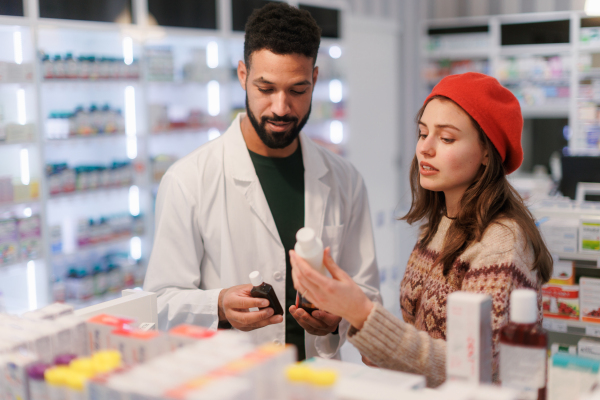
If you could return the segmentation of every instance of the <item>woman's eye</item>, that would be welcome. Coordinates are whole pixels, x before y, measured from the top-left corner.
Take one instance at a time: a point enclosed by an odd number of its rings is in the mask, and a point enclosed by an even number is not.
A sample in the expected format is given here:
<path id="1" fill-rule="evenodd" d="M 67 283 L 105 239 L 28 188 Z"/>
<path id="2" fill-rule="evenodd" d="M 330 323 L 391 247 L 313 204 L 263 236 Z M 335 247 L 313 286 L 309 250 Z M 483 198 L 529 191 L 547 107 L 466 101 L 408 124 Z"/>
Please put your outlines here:
<path id="1" fill-rule="evenodd" d="M 426 134 L 420 133 L 419 132 L 419 137 L 420 139 L 424 139 L 428 136 Z"/>
<path id="2" fill-rule="evenodd" d="M 454 139 L 442 138 L 442 140 L 444 143 L 448 143 L 449 144 L 454 142 L 456 140 Z"/>

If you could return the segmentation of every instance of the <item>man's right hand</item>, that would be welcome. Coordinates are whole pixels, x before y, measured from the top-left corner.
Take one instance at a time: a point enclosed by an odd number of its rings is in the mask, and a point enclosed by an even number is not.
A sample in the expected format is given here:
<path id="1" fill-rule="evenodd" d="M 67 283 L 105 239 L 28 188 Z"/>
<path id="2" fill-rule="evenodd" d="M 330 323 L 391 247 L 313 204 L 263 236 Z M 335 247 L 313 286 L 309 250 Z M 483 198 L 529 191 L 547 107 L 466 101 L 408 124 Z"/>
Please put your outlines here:
<path id="1" fill-rule="evenodd" d="M 250 283 L 221 290 L 218 301 L 219 321 L 227 321 L 235 328 L 242 331 L 249 331 L 267 326 L 273 324 L 281 323 L 284 318 L 280 315 L 274 315 L 274 310 L 269 305 L 269 301 L 265 299 L 251 297 L 250 293 L 253 287 Z M 259 308 L 259 311 L 249 311 L 250 308 Z"/>

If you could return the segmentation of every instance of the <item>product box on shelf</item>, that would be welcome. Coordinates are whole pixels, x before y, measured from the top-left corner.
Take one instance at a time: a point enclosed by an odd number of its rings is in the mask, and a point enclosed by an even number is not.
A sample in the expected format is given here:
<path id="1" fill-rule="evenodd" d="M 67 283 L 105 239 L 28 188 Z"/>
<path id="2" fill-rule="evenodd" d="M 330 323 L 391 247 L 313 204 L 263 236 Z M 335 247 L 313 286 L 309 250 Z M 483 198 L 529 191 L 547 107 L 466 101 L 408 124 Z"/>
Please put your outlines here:
<path id="1" fill-rule="evenodd" d="M 582 321 L 589 322 L 600 323 L 600 278 L 581 277 L 579 282 L 580 292 L 581 318 Z"/>
<path id="2" fill-rule="evenodd" d="M 92 353 L 101 350 L 114 349 L 115 345 L 112 341 L 112 332 L 117 329 L 122 329 L 131 324 L 134 321 L 130 319 L 120 318 L 105 314 L 101 314 L 90 318 L 87 322 L 89 353 Z"/>
<path id="3" fill-rule="evenodd" d="M 581 357 L 589 358 L 593 359 L 600 360 L 600 341 L 595 340 L 587 338 L 581 338 L 578 342 L 577 348 L 578 350 L 578 355 Z"/>
<path id="4" fill-rule="evenodd" d="M 210 338 L 216 334 L 216 332 L 202 327 L 186 324 L 182 324 L 169 330 L 169 341 L 171 349 L 172 350 L 179 348 L 198 341 L 199 340 Z"/>
<path id="5" fill-rule="evenodd" d="M 586 253 L 595 253 L 600 254 L 600 217 L 589 216 L 580 218 L 579 235 L 579 251 Z"/>
<path id="6" fill-rule="evenodd" d="M 553 271 L 549 284 L 574 285 L 575 283 L 575 271 L 574 262 L 570 261 L 555 260 L 553 266 Z"/>
<path id="7" fill-rule="evenodd" d="M 4 220 L 0 220 L 0 265 L 12 264 L 18 260 L 18 238 L 17 219 L 6 219 Z"/>
<path id="8" fill-rule="evenodd" d="M 575 285 L 567 285 L 547 284 L 542 286 L 543 306 L 543 311 L 544 317 L 575 320 L 579 320 L 580 305 L 579 298 L 579 286 Z"/>
<path id="9" fill-rule="evenodd" d="M 577 240 L 578 236 L 579 224 L 577 219 L 555 218 L 551 218 L 540 222 L 540 226 L 539 228 L 546 244 L 551 253 L 576 253 L 578 250 L 578 244 Z"/>
<path id="10" fill-rule="evenodd" d="M 145 331 L 138 329 L 116 329 L 111 332 L 111 340 L 112 346 L 122 354 L 123 358 L 123 362 L 127 365 L 132 365 L 147 362 L 169 351 L 169 343 L 166 335 L 156 331 Z"/>

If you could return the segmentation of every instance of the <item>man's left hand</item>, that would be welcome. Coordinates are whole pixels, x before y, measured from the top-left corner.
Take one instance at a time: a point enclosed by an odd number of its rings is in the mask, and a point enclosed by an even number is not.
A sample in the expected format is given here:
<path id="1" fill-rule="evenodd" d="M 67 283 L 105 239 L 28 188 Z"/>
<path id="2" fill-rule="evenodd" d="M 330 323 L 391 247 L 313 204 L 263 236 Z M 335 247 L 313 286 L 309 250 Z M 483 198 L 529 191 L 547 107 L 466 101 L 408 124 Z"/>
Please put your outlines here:
<path id="1" fill-rule="evenodd" d="M 322 310 L 314 310 L 311 315 L 304 310 L 295 306 L 290 306 L 289 311 L 291 314 L 306 331 L 310 334 L 318 336 L 324 336 L 333 332 L 337 329 L 342 318 L 334 315 Z"/>

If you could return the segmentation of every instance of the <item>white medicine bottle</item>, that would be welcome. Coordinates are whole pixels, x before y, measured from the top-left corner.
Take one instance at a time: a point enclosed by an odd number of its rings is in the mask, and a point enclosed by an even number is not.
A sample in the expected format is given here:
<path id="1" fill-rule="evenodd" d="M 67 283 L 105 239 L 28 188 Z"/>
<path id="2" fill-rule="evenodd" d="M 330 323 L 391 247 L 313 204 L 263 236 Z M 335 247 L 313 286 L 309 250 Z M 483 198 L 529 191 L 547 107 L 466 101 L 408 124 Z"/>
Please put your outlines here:
<path id="1" fill-rule="evenodd" d="M 297 242 L 294 248 L 296 254 L 302 258 L 317 271 L 324 275 L 326 274 L 326 269 L 323 263 L 323 244 L 320 238 L 317 237 L 315 231 L 307 226 L 299 230 L 296 235 Z M 303 297 L 301 293 L 298 293 L 299 301 L 299 305 L 298 307 L 303 309 L 309 314 L 319 309 Z"/>

